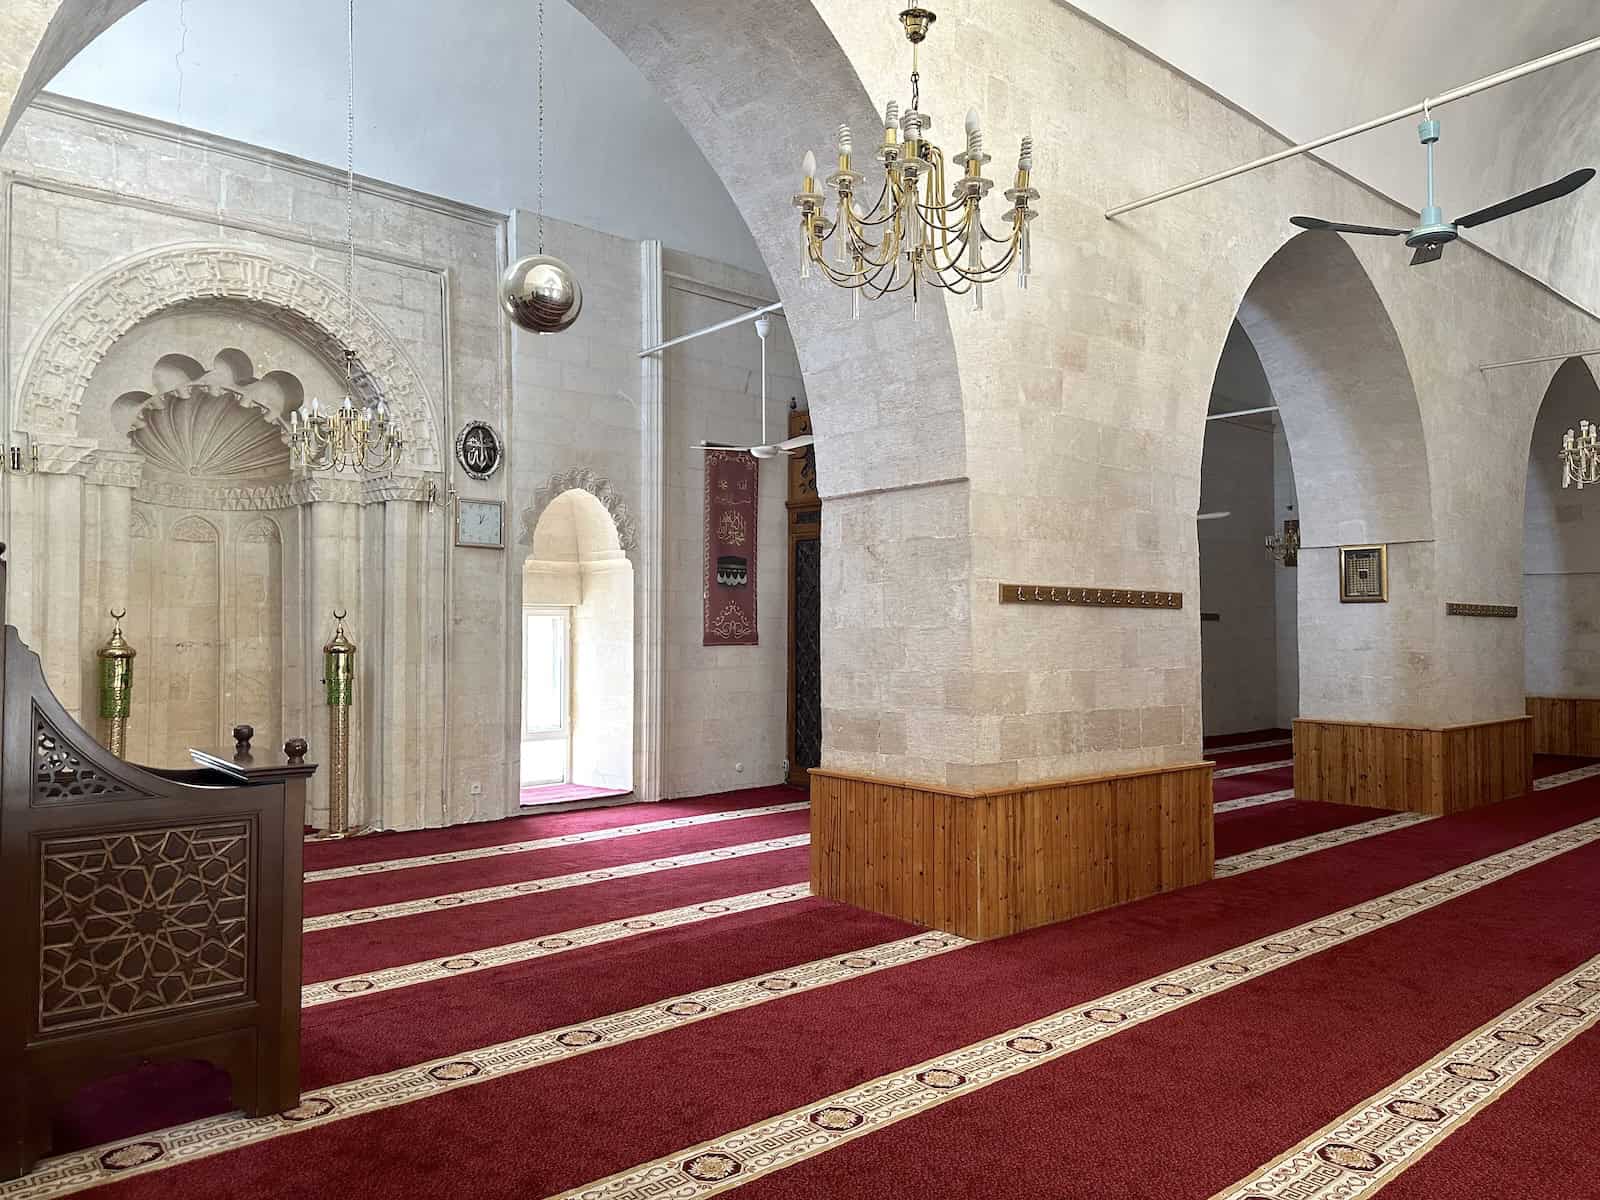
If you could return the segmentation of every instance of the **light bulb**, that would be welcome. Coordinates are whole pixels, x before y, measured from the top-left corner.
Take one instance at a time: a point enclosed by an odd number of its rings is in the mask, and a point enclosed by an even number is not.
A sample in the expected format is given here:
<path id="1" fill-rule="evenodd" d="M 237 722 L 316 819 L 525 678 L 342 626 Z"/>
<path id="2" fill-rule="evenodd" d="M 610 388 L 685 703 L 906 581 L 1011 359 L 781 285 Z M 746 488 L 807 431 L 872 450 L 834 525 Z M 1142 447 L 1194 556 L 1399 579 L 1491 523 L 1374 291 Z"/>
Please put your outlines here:
<path id="1" fill-rule="evenodd" d="M 803 175 L 808 181 L 814 179 L 816 172 L 816 161 L 815 154 L 808 149 L 803 156 L 802 165 Z"/>
<path id="2" fill-rule="evenodd" d="M 1021 141 L 1018 168 L 1019 172 L 1026 172 L 1031 171 L 1033 164 L 1033 140 L 1031 136 L 1024 136 Z"/>
<path id="3" fill-rule="evenodd" d="M 983 138 L 978 115 L 975 109 L 969 109 L 966 115 L 965 124 L 967 139 L 967 151 L 969 155 L 981 155 L 983 151 Z"/>
<path id="4" fill-rule="evenodd" d="M 847 124 L 841 123 L 838 129 L 838 153 L 843 158 L 847 158 L 853 150 L 853 141 L 851 132 Z"/>

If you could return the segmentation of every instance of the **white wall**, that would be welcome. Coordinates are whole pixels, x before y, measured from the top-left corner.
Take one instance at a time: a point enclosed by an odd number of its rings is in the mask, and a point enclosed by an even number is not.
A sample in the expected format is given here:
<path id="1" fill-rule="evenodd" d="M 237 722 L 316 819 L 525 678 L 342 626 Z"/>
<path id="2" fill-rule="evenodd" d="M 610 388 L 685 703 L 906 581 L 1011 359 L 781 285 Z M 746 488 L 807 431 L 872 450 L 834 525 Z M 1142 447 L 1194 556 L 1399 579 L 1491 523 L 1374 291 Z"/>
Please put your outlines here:
<path id="1" fill-rule="evenodd" d="M 1562 489 L 1558 450 L 1564 430 L 1576 429 L 1580 420 L 1600 421 L 1600 389 L 1584 360 L 1569 360 L 1555 373 L 1536 421 L 1528 467 L 1525 518 L 1523 600 L 1528 694 L 1547 696 L 1600 696 L 1600 488 Z"/>
<path id="2" fill-rule="evenodd" d="M 786 544 L 784 467 L 780 462 L 763 463 L 759 507 L 757 587 L 759 646 L 706 648 L 702 643 L 703 454 L 692 446 L 702 440 L 754 445 L 760 434 L 760 344 L 749 324 L 667 351 L 664 357 L 665 584 L 663 790 L 667 796 L 687 796 L 779 782 L 786 748 Z M 605 481 L 635 517 L 643 518 L 640 427 L 640 246 L 636 242 L 562 225 L 549 241 L 581 274 L 586 310 L 578 325 L 558 337 L 515 336 L 514 510 L 525 515 L 539 489 L 566 472 L 586 468 Z M 680 252 L 664 254 L 664 336 L 670 338 L 714 323 L 773 299 L 768 279 Z M 768 431 L 783 429 L 790 396 L 807 403 L 785 321 L 774 318 L 769 339 Z M 519 210 L 512 224 L 518 253 L 530 252 L 535 229 L 530 214 Z M 635 613 L 643 613 L 647 571 L 635 570 Z"/>
<path id="3" fill-rule="evenodd" d="M 356 34 L 356 170 L 368 176 L 497 211 L 535 205 L 538 192 L 536 84 L 537 7 L 533 0 L 472 0 L 470 21 L 461 6 L 430 0 L 360 0 Z M 57 93 L 201 129 L 320 162 L 345 162 L 346 5 L 325 0 L 181 0 L 157 0 L 146 0 L 73 59 L 48 86 Z M 546 0 L 546 214 L 629 238 L 651 238 L 761 272 L 761 259 L 739 213 L 693 141 L 628 59 L 563 0 Z"/>
<path id="4" fill-rule="evenodd" d="M 497 817 L 517 807 L 522 521 L 538 489 L 559 474 L 585 468 L 603 479 L 630 521 L 641 515 L 640 243 L 550 220 L 546 240 L 578 269 L 587 300 L 580 324 L 560 337 L 512 336 L 497 314 L 496 280 L 507 255 L 531 250 L 534 226 L 390 186 L 363 185 L 356 204 L 357 291 L 362 307 L 402 345 L 436 429 L 434 453 L 466 419 L 488 420 L 507 438 L 507 467 L 484 483 L 454 473 L 452 483 L 468 497 L 507 501 L 507 550 L 448 547 L 455 512 L 401 496 L 369 501 L 358 484 L 339 484 L 304 516 L 306 563 L 284 563 L 306 621 L 284 647 L 285 692 L 298 679 L 304 733 L 318 746 L 326 734 L 316 683 L 331 605 L 350 607 L 349 633 L 360 644 L 358 698 L 376 724 L 356 746 L 355 819 L 394 828 Z M 338 172 L 196 134 L 179 142 L 166 126 L 59 105 L 32 109 L 5 146 L 8 212 L 5 402 L 16 416 L 33 410 L 23 366 L 56 310 L 86 278 L 158 247 L 210 241 L 309 271 L 338 295 L 344 208 Z M 701 513 L 698 438 L 750 442 L 759 435 L 759 345 L 749 328 L 712 337 L 670 357 L 666 369 L 669 611 L 665 690 L 673 727 L 662 732 L 667 795 L 691 795 L 780 779 L 786 701 L 782 466 L 763 471 L 759 647 L 707 650 L 699 645 L 698 589 Z M 100 573 L 93 525 L 99 510 L 77 498 L 84 472 L 126 453 L 97 444 L 98 433 L 82 445 L 50 444 L 45 474 L 11 478 L 7 513 L 14 614 L 70 708 L 81 712 L 91 680 L 82 663 L 90 617 L 58 599 L 81 594 Z M 665 309 L 669 333 L 686 331 L 771 297 L 767 278 L 687 255 L 669 254 Z M 771 427 L 780 428 L 790 395 L 805 396 L 782 320 L 774 321 Z M 171 275 L 174 299 L 184 299 L 185 276 Z"/>

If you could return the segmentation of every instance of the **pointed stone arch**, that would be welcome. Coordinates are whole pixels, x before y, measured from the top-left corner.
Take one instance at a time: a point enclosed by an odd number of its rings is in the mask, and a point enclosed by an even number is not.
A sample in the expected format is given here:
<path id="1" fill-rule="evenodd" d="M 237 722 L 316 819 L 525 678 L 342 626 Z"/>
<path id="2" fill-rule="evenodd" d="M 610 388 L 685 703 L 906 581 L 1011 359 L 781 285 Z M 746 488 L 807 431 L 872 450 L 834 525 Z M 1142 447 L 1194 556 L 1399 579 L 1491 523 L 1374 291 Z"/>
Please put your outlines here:
<path id="1" fill-rule="evenodd" d="M 42 442 L 80 439 L 79 416 L 94 371 L 116 342 L 143 321 L 196 301 L 233 301 L 266 310 L 279 321 L 289 321 L 324 353 L 341 356 L 345 347 L 356 352 L 358 391 L 370 389 L 376 380 L 412 453 L 411 465 L 422 470 L 439 470 L 442 456 L 436 407 L 422 378 L 403 346 L 374 314 L 357 303 L 352 321 L 349 300 L 341 287 L 313 271 L 258 250 L 222 244 L 180 242 L 119 260 L 78 286 L 47 319 L 23 361 L 17 405 L 17 426 Z"/>
<path id="2" fill-rule="evenodd" d="M 546 508 L 558 497 L 567 491 L 580 490 L 589 493 L 606 509 L 616 529 L 621 549 L 630 556 L 637 550 L 639 539 L 638 523 L 634 515 L 609 481 L 590 468 L 575 468 L 554 475 L 535 492 L 532 502 L 523 514 L 520 545 L 532 548 L 534 532 Z"/>

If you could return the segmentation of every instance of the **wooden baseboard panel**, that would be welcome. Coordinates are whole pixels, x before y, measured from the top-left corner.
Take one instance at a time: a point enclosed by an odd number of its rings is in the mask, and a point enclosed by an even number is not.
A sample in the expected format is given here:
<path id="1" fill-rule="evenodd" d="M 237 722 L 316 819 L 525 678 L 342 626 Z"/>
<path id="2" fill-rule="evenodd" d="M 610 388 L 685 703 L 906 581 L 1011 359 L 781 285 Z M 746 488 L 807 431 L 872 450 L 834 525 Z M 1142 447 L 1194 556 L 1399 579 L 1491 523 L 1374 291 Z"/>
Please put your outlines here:
<path id="1" fill-rule="evenodd" d="M 1529 696 L 1526 700 L 1526 710 L 1533 722 L 1533 743 L 1535 753 L 1559 755 L 1600 757 L 1600 698 Z"/>
<path id="2" fill-rule="evenodd" d="M 811 771 L 811 881 L 814 894 L 971 938 L 996 937 L 1208 880 L 1213 871 L 1212 763 L 1204 762 L 1138 772 L 1040 783 L 1014 789 L 964 792 L 821 769 Z"/>
<path id="3" fill-rule="evenodd" d="M 1503 720 L 1447 727 L 1424 727 L 1298 719 L 1294 723 L 1294 778 L 1295 798 L 1443 815 L 1523 795 L 1531 790 L 1533 781 L 1533 720 L 1524 716 Z"/>

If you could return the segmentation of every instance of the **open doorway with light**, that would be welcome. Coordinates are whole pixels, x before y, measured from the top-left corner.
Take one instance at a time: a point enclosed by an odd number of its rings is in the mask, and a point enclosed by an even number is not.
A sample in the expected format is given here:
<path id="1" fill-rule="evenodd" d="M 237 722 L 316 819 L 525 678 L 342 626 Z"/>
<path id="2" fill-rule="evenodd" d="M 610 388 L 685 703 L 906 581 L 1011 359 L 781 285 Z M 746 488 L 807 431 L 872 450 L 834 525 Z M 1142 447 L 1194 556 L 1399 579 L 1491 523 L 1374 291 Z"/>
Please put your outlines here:
<path id="1" fill-rule="evenodd" d="M 520 797 L 523 806 L 591 800 L 628 794 L 633 787 L 634 574 L 609 511 L 591 494 L 575 488 L 556 497 L 540 515 L 523 569 L 522 646 L 522 719 L 520 735 Z"/>

